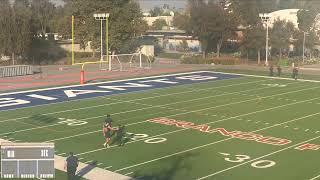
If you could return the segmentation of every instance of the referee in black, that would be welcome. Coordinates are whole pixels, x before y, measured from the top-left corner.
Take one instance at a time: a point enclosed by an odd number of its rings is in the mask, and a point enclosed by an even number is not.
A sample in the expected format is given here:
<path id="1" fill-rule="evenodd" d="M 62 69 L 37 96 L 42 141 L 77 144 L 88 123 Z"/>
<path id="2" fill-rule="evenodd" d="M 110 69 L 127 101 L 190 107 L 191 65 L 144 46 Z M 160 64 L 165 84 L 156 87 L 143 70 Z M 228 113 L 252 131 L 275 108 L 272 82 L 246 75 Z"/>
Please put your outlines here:
<path id="1" fill-rule="evenodd" d="M 68 179 L 69 180 L 75 180 L 76 178 L 75 174 L 78 166 L 78 158 L 72 154 L 74 153 L 72 152 L 70 152 L 69 155 L 66 160 L 65 165 L 65 169 L 67 169 Z"/>

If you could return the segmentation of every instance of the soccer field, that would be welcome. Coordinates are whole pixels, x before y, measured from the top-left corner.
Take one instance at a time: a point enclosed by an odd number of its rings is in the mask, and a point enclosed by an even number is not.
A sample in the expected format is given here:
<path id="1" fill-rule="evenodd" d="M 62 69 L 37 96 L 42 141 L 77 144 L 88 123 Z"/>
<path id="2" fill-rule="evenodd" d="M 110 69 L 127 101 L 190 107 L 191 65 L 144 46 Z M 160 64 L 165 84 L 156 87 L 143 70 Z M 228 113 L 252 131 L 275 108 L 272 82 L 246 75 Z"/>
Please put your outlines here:
<path id="1" fill-rule="evenodd" d="M 205 179 L 228 180 L 309 180 L 320 179 L 320 158 L 319 154 L 320 146 L 320 82 L 304 81 L 253 76 L 247 76 L 213 73 L 212 76 L 219 76 L 219 78 L 200 80 L 189 83 L 185 80 L 184 84 L 174 84 L 174 77 L 168 78 L 166 83 L 171 86 L 157 86 L 153 88 L 134 91 L 97 96 L 78 93 L 86 98 L 72 101 L 70 91 L 68 97 L 56 103 L 41 104 L 38 100 L 34 105 L 13 109 L 3 109 L 0 113 L 0 138 L 16 142 L 55 142 L 56 155 L 65 156 L 72 150 L 82 162 L 88 164 L 94 162 L 98 167 L 138 179 L 149 180 L 178 180 Z M 114 140 L 111 148 L 107 149 L 103 147 L 102 123 L 109 112 L 113 118 L 114 126 L 125 125 L 125 130 L 129 138 L 124 146 L 118 146 L 118 142 Z M 38 97 L 42 100 L 49 97 Z M 119 87 L 111 87 L 119 90 Z"/>

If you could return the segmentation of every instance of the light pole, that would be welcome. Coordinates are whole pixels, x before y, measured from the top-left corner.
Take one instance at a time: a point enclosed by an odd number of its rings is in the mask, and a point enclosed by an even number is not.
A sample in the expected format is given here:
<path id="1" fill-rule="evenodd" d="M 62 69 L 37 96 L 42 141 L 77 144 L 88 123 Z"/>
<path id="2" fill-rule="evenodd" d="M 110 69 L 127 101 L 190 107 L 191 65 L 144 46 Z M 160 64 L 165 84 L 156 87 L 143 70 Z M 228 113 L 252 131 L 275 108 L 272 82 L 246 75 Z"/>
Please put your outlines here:
<path id="1" fill-rule="evenodd" d="M 109 13 L 96 13 L 98 14 L 94 14 L 95 21 L 96 20 L 100 20 L 101 22 L 101 45 L 100 52 L 101 50 L 100 64 L 102 63 L 103 59 L 103 22 L 105 19 L 106 23 L 106 57 L 107 63 L 109 59 L 108 58 L 108 52 L 109 54 L 108 45 L 108 23 Z"/>
<path id="2" fill-rule="evenodd" d="M 269 37 L 268 26 L 270 18 L 270 15 L 266 13 L 260 13 L 259 16 L 263 22 L 265 25 L 266 23 L 266 54 L 265 65 L 268 66 L 268 50 L 269 48 L 268 43 Z"/>

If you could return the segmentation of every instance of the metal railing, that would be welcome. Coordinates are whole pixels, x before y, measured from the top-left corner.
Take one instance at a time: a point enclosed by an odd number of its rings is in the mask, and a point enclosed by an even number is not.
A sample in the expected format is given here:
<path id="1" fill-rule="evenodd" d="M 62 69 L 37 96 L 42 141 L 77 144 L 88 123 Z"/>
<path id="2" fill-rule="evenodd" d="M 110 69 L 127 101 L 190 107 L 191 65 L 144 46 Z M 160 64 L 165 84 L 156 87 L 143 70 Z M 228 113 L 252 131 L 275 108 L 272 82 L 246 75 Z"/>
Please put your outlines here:
<path id="1" fill-rule="evenodd" d="M 33 68 L 33 66 L 27 65 L 18 65 L 14 66 L 4 66 L 0 67 L 0 78 L 7 77 L 19 76 L 26 75 L 30 75 L 34 73 Z"/>

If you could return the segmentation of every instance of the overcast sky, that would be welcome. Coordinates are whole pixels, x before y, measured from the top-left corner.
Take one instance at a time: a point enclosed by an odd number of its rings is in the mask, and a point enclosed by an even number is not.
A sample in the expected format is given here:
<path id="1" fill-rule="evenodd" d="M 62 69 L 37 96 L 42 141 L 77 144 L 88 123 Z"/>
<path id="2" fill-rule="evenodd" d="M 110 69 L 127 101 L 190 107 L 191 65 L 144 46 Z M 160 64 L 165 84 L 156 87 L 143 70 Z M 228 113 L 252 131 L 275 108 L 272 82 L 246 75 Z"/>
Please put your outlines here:
<path id="1" fill-rule="evenodd" d="M 171 7 L 175 7 L 176 9 L 180 9 L 185 7 L 188 1 L 186 0 L 137 0 L 140 4 L 142 11 L 148 11 L 154 7 L 157 6 L 163 6 L 163 4 L 167 4 Z M 62 5 L 63 4 L 62 0 L 50 0 L 53 2 L 58 5 Z"/>

